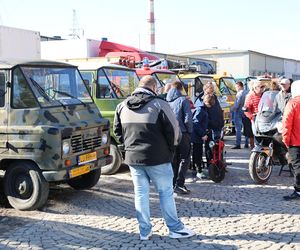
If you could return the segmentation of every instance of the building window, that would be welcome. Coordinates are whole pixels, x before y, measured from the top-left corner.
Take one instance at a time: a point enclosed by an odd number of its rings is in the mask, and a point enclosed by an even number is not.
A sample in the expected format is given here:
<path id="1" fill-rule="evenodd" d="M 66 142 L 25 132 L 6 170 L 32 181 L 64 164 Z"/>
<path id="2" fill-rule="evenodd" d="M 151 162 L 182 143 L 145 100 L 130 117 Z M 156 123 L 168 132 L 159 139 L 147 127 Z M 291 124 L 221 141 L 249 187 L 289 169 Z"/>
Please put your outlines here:
<path id="1" fill-rule="evenodd" d="M 6 86 L 5 81 L 5 76 L 4 72 L 0 72 L 0 107 L 4 107 L 5 101 Z"/>

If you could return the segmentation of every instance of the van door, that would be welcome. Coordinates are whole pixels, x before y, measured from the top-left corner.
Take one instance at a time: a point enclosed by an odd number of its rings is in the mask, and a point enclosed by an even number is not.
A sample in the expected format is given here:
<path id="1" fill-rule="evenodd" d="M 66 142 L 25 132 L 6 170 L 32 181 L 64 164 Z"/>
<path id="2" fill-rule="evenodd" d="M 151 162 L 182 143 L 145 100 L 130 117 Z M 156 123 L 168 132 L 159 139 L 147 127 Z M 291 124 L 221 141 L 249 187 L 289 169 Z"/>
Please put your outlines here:
<path id="1" fill-rule="evenodd" d="M 0 70 L 0 153 L 1 153 L 7 150 L 7 134 L 8 116 L 7 107 L 8 107 L 7 103 L 8 97 L 7 89 L 7 85 L 6 83 L 8 79 L 7 73 L 6 71 Z"/>

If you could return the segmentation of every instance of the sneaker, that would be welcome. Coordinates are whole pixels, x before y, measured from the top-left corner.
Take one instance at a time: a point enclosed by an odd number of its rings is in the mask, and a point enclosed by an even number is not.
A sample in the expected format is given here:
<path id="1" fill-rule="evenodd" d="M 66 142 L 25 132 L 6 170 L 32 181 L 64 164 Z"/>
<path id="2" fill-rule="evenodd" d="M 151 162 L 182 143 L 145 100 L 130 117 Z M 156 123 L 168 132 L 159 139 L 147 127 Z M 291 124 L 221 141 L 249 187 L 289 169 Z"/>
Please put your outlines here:
<path id="1" fill-rule="evenodd" d="M 235 145 L 235 146 L 230 149 L 241 149 L 240 145 Z"/>
<path id="2" fill-rule="evenodd" d="M 292 200 L 300 199 L 300 192 L 294 191 L 293 193 L 287 196 L 282 197 L 285 198 L 283 199 L 287 201 Z"/>
<path id="3" fill-rule="evenodd" d="M 186 238 L 191 237 L 195 235 L 195 232 L 185 227 L 181 230 L 172 232 L 171 230 L 169 233 L 169 237 L 172 238 L 177 239 L 182 238 Z"/>
<path id="4" fill-rule="evenodd" d="M 198 179 L 208 179 L 207 175 L 203 172 L 199 173 L 197 173 L 196 176 Z"/>
<path id="5" fill-rule="evenodd" d="M 189 194 L 190 192 L 191 191 L 184 186 L 180 187 L 181 186 L 177 186 L 174 188 L 174 192 L 178 194 Z"/>
<path id="6" fill-rule="evenodd" d="M 190 178 L 186 178 L 185 180 L 185 183 L 193 183 L 197 181 L 196 174 L 194 174 L 196 175 Z"/>
<path id="7" fill-rule="evenodd" d="M 145 236 L 142 236 L 140 233 L 140 240 L 143 241 L 149 240 L 152 236 L 153 232 L 152 231 L 152 229 L 149 234 Z"/>

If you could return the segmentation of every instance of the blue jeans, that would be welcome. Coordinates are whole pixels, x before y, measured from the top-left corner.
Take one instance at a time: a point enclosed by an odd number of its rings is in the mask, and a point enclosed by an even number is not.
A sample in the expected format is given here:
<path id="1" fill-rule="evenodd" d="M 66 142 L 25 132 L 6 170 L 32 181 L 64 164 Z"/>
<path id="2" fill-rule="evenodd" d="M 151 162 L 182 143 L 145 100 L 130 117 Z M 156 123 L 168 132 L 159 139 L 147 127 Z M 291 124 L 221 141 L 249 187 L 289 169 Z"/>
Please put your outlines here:
<path id="1" fill-rule="evenodd" d="M 149 234 L 152 228 L 152 225 L 150 221 L 150 207 L 149 200 L 150 180 L 151 180 L 159 194 L 160 204 L 161 211 L 167 226 L 170 231 L 177 231 L 183 229 L 183 223 L 178 219 L 175 202 L 173 195 L 173 172 L 171 163 L 162 164 L 153 166 L 129 166 L 134 186 L 136 215 L 139 223 L 139 228 L 141 236 L 145 236 Z"/>
<path id="2" fill-rule="evenodd" d="M 242 123 L 242 114 L 238 112 L 235 112 L 234 115 L 234 119 L 236 135 L 236 145 L 240 146 L 241 145 L 242 129 L 243 124 Z"/>

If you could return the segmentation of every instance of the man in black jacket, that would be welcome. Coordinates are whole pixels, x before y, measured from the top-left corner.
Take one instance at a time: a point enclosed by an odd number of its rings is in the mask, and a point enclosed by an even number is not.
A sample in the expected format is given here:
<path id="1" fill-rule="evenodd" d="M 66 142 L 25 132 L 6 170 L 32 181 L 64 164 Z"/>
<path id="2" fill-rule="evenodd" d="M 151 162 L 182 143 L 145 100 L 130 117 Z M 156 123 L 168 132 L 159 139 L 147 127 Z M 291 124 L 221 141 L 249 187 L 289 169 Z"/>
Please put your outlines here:
<path id="1" fill-rule="evenodd" d="M 149 194 L 150 179 L 153 183 L 160 196 L 160 204 L 163 216 L 169 229 L 169 237 L 174 238 L 185 238 L 193 236 L 195 233 L 184 226 L 177 216 L 176 207 L 173 195 L 173 172 L 171 163 L 175 147 L 180 142 L 181 133 L 176 119 L 168 103 L 155 95 L 156 81 L 152 76 L 145 76 L 141 80 L 138 88 L 133 92 L 131 96 L 117 106 L 115 115 L 114 126 L 114 132 L 120 143 L 124 143 L 125 151 L 125 163 L 129 165 L 134 186 L 135 196 L 135 206 L 137 214 L 137 219 L 139 223 L 140 237 L 141 240 L 148 240 L 152 235 L 152 225 L 150 221 Z"/>

